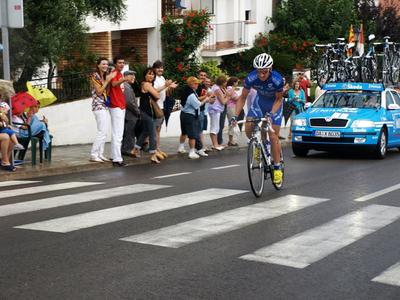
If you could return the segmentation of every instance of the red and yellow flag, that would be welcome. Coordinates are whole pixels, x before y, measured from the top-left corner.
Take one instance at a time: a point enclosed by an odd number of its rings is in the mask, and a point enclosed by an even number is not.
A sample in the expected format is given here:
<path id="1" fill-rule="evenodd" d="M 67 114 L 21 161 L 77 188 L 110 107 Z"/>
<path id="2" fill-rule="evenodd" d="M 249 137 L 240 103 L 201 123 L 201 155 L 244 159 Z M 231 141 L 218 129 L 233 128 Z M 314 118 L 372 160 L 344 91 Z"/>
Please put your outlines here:
<path id="1" fill-rule="evenodd" d="M 350 28 L 348 42 L 349 43 L 354 43 L 355 45 L 356 39 L 355 34 L 353 29 L 353 25 L 351 23 Z M 352 55 L 352 49 L 348 49 L 347 51 L 347 55 L 350 56 Z"/>
<path id="2" fill-rule="evenodd" d="M 364 53 L 364 37 L 363 30 L 364 32 L 363 25 L 362 23 L 360 26 L 360 30 L 358 38 L 357 49 L 358 51 L 358 55 L 362 56 Z"/>

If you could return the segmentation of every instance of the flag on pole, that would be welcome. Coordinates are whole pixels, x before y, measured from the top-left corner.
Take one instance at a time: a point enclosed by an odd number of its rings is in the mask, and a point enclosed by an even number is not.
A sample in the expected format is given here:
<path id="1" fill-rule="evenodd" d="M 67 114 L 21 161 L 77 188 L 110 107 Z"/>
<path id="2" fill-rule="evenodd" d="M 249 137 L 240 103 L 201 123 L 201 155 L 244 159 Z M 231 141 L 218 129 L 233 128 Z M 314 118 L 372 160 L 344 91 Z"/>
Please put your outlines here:
<path id="1" fill-rule="evenodd" d="M 362 25 L 361 23 L 360 28 L 358 39 L 357 50 L 359 55 L 362 56 L 364 53 L 364 44 L 363 23 Z"/>
<path id="2" fill-rule="evenodd" d="M 353 25 L 351 23 L 350 28 L 348 41 L 349 45 L 351 43 L 355 43 L 356 39 L 355 38 L 355 34 L 353 29 Z M 348 49 L 347 51 L 347 55 L 350 56 L 352 55 L 352 49 Z"/>

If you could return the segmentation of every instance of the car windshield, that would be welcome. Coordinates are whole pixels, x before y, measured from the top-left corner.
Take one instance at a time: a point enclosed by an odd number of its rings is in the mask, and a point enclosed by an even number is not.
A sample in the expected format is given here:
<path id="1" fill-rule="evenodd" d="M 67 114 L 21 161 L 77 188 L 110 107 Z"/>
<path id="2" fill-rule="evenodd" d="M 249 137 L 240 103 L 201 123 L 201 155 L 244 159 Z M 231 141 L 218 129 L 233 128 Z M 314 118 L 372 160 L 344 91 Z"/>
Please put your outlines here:
<path id="1" fill-rule="evenodd" d="M 326 91 L 313 105 L 313 107 L 318 108 L 339 108 L 343 107 L 356 108 L 378 108 L 381 103 L 381 96 L 379 92 L 365 91 Z"/>

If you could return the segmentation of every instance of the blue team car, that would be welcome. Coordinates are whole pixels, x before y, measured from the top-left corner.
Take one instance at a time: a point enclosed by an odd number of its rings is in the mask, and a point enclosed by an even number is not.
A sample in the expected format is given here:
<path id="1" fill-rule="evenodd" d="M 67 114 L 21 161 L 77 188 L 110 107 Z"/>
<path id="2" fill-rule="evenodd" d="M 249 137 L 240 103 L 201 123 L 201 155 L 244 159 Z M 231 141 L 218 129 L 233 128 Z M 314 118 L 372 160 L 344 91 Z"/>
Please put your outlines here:
<path id="1" fill-rule="evenodd" d="M 323 86 L 325 92 L 309 107 L 303 112 L 295 116 L 292 121 L 292 151 L 297 156 L 306 156 L 310 150 L 325 151 L 345 150 L 370 151 L 376 158 L 384 158 L 388 148 L 400 148 L 400 94 L 392 88 L 385 88 L 383 84 L 375 83 L 328 83 Z"/>

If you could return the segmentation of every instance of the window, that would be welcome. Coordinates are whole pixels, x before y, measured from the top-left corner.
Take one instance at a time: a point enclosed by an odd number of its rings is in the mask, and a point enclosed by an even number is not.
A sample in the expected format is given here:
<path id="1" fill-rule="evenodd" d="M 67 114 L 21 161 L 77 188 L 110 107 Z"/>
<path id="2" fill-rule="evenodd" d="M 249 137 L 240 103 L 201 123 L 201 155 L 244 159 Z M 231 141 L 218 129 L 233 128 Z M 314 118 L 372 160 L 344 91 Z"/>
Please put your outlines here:
<path id="1" fill-rule="evenodd" d="M 386 93 L 386 107 L 387 107 L 391 104 L 395 104 L 395 103 L 391 94 L 388 90 Z"/>
<path id="2" fill-rule="evenodd" d="M 214 10 L 214 0 L 200 0 L 200 8 L 202 9 L 206 9 L 210 14 L 214 14 L 215 13 Z"/>
<path id="3" fill-rule="evenodd" d="M 246 10 L 245 13 L 245 21 L 251 21 L 251 10 Z"/>
<path id="4" fill-rule="evenodd" d="M 395 104 L 399 105 L 400 108 L 400 95 L 396 92 L 392 91 L 392 93 L 393 99 Z"/>

